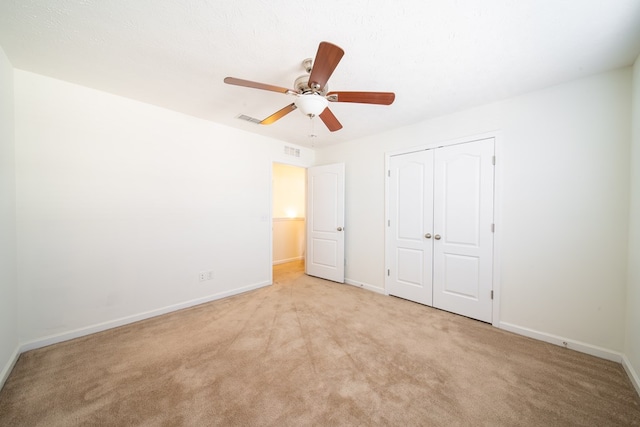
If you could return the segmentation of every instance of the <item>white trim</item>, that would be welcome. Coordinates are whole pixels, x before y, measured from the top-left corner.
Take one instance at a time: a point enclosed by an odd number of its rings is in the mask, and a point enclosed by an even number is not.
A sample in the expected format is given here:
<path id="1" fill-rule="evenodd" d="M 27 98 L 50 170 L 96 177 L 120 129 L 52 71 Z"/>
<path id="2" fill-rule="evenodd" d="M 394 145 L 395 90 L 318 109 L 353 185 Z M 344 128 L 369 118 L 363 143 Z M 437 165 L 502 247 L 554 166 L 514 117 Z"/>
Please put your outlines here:
<path id="1" fill-rule="evenodd" d="M 288 260 L 274 260 L 273 245 L 274 245 L 273 232 L 273 223 L 279 221 L 306 221 L 306 217 L 292 218 L 282 218 L 273 216 L 273 201 L 274 197 L 273 188 L 273 181 L 274 177 L 273 172 L 275 164 L 280 164 L 298 167 L 305 170 L 304 196 L 305 198 L 305 207 L 306 209 L 307 183 L 306 175 L 308 169 L 312 165 L 303 165 L 295 162 L 289 159 L 272 159 L 269 174 L 269 201 L 268 205 L 269 241 L 269 250 L 268 259 L 271 264 L 269 267 L 269 284 L 273 283 L 273 266 L 284 263 L 306 258 L 303 254 L 300 258 L 292 258 Z M 305 226 L 305 243 L 307 238 L 307 232 Z M 283 147 L 287 145 L 286 143 Z"/>
<path id="2" fill-rule="evenodd" d="M 549 343 L 574 350 L 604 359 L 620 363 L 622 363 L 624 355 L 619 352 L 593 345 L 555 335 L 542 332 L 512 324 L 505 322 L 500 322 L 498 326 L 501 329 Z"/>
<path id="3" fill-rule="evenodd" d="M 388 296 L 389 294 L 387 283 L 388 277 L 388 270 L 392 262 L 390 252 L 388 248 L 389 247 L 390 235 L 389 223 L 391 215 L 390 212 L 390 184 L 389 186 L 390 163 L 391 153 L 387 152 L 385 153 L 384 176 L 384 225 L 383 223 L 384 231 L 384 259 L 383 282 L 383 293 Z"/>
<path id="4" fill-rule="evenodd" d="M 502 153 L 502 136 L 501 132 L 497 131 L 493 133 L 495 162 L 494 169 L 494 200 L 493 213 L 494 217 L 493 256 L 493 281 L 492 285 L 493 293 L 492 320 L 492 324 L 495 328 L 500 322 L 501 281 L 502 261 L 502 214 L 502 167 L 503 162 Z"/>
<path id="5" fill-rule="evenodd" d="M 487 132 L 443 141 L 434 141 L 416 146 L 386 152 L 384 157 L 388 160 L 389 157 L 406 154 L 419 151 L 460 144 L 473 142 L 486 139 L 496 138 L 501 135 L 500 129 Z M 389 163 L 385 163 L 386 168 Z"/>
<path id="6" fill-rule="evenodd" d="M 30 341 L 22 344 L 20 348 L 20 353 L 88 335 L 133 323 L 194 306 L 242 293 L 270 285 L 273 282 L 261 282 L 256 284 L 250 285 L 240 288 L 215 294 L 208 296 L 187 301 L 162 308 L 141 313 L 69 331 Z"/>
<path id="7" fill-rule="evenodd" d="M 22 351 L 19 345 L 15 350 L 0 373 L 0 389 L 1 391 L 5 383 L 13 369 L 19 357 L 23 350 Z"/>
<path id="8" fill-rule="evenodd" d="M 279 162 L 272 160 L 269 171 L 269 185 L 268 215 L 269 235 L 269 247 L 268 260 L 270 264 L 268 268 L 269 272 L 269 282 L 273 284 L 273 276 L 274 254 L 273 247 L 274 243 L 273 232 L 273 219 L 274 221 L 273 212 L 273 204 L 274 194 L 273 190 L 274 170 L 274 165 Z"/>
<path id="9" fill-rule="evenodd" d="M 275 260 L 273 261 L 273 265 L 285 264 L 286 263 L 295 261 L 304 260 L 304 256 L 297 256 L 299 257 L 295 257 L 281 260 Z"/>
<path id="10" fill-rule="evenodd" d="M 380 294 L 385 295 L 385 290 L 382 288 L 372 285 L 360 281 L 356 281 L 351 279 L 345 278 L 345 282 L 343 283 L 353 286 L 360 288 L 361 288 Z"/>
<path id="11" fill-rule="evenodd" d="M 630 379 L 638 394 L 640 395 L 640 377 L 625 354 L 622 354 L 622 365 Z"/>

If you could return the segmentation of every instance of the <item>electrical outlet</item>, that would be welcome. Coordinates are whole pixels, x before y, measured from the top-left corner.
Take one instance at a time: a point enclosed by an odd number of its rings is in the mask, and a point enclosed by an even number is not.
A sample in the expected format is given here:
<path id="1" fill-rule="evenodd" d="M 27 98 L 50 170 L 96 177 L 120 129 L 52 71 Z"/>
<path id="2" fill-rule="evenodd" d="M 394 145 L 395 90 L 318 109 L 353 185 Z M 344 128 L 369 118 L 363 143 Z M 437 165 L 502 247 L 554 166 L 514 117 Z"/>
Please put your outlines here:
<path id="1" fill-rule="evenodd" d="M 214 271 L 212 270 L 208 271 L 206 271 L 200 272 L 198 276 L 200 282 L 211 280 L 214 278 Z"/>

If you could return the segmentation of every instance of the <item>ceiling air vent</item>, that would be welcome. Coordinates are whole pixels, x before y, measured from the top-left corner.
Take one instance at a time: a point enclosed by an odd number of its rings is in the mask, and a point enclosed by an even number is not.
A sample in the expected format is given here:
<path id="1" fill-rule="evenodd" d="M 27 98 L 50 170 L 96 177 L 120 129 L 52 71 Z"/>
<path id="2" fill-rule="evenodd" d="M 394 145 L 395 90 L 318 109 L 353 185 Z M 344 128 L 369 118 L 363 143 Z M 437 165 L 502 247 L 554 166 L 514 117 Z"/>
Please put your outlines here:
<path id="1" fill-rule="evenodd" d="M 238 119 L 252 123 L 256 124 L 260 124 L 261 120 L 255 118 L 242 114 L 235 117 Z"/>
<path id="2" fill-rule="evenodd" d="M 300 157 L 300 150 L 301 149 L 288 146 L 285 146 L 284 149 L 284 154 L 287 155 L 296 157 Z"/>

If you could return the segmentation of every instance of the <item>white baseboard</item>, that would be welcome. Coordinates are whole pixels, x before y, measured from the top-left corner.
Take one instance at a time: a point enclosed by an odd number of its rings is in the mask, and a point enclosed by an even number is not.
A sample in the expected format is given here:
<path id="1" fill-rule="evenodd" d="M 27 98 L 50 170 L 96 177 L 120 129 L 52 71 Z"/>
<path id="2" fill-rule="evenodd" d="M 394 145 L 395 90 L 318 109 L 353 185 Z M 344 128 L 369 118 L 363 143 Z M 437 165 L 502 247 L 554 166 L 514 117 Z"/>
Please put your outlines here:
<path id="1" fill-rule="evenodd" d="M 0 390 L 2 389 L 11 372 L 17 361 L 21 353 L 19 345 L 17 346 L 7 362 L 0 373 Z"/>
<path id="2" fill-rule="evenodd" d="M 298 256 L 300 257 L 287 258 L 289 259 L 275 260 L 273 261 L 273 265 L 277 265 L 295 261 L 304 260 L 304 256 Z"/>
<path id="3" fill-rule="evenodd" d="M 622 363 L 623 357 L 622 353 L 597 346 L 546 333 L 515 325 L 505 322 L 499 322 L 498 327 L 501 329 L 521 335 L 574 350 L 608 360 L 620 363 Z"/>
<path id="4" fill-rule="evenodd" d="M 250 285 L 229 291 L 222 292 L 204 297 L 168 306 L 162 308 L 125 317 L 77 329 L 22 343 L 19 349 L 19 353 L 39 348 L 103 331 L 172 312 L 231 296 L 257 289 L 271 284 L 270 280 L 259 283 Z"/>
<path id="5" fill-rule="evenodd" d="M 376 286 L 371 285 L 358 281 L 353 280 L 351 279 L 345 278 L 345 284 L 358 287 L 361 288 L 374 292 L 381 294 L 385 294 L 385 293 L 384 289 Z"/>
<path id="6" fill-rule="evenodd" d="M 640 395 L 640 377 L 632 365 L 627 356 L 623 354 L 622 359 L 622 364 L 638 394 Z"/>

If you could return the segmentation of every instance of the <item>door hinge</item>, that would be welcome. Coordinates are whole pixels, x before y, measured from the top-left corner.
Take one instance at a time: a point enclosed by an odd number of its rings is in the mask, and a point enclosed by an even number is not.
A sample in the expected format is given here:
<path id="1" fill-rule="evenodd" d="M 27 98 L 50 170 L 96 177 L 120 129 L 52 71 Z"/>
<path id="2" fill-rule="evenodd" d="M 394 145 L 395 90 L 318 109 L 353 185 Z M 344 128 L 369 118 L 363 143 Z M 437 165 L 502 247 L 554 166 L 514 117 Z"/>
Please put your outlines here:
<path id="1" fill-rule="evenodd" d="M 390 269 L 387 270 L 387 275 L 390 276 Z"/>
<path id="2" fill-rule="evenodd" d="M 496 163 L 496 156 L 493 156 L 492 159 L 492 164 L 495 165 Z"/>
<path id="3" fill-rule="evenodd" d="M 495 291 L 491 290 L 491 300 L 495 299 L 494 298 L 494 292 Z"/>
<path id="4" fill-rule="evenodd" d="M 388 170 L 388 177 L 390 177 L 390 170 Z"/>
<path id="5" fill-rule="evenodd" d="M 390 220 L 388 220 L 388 226 L 390 226 Z"/>
<path id="6" fill-rule="evenodd" d="M 493 222 L 491 225 L 491 232 L 495 232 L 495 225 Z"/>

